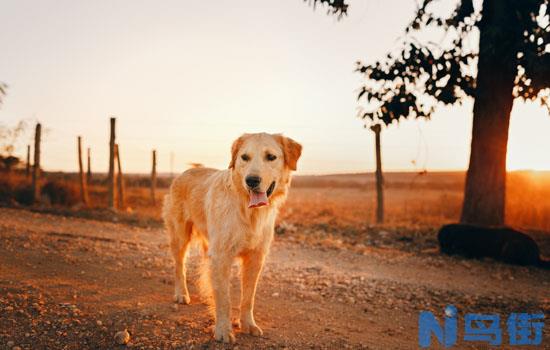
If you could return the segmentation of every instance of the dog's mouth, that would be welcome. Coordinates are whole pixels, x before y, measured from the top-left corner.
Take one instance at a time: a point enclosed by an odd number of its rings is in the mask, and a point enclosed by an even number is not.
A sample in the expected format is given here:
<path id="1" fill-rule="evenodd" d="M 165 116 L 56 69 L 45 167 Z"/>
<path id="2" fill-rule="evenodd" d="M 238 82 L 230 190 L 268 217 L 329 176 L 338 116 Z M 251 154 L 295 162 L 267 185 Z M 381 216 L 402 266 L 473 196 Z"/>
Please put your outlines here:
<path id="1" fill-rule="evenodd" d="M 262 192 L 251 190 L 249 190 L 249 208 L 255 208 L 263 206 L 269 205 L 268 197 L 273 193 L 275 186 L 275 181 L 273 181 L 269 187 L 266 192 Z"/>
<path id="2" fill-rule="evenodd" d="M 267 197 L 271 196 L 272 192 L 273 193 L 275 186 L 275 181 L 273 181 L 267 190 L 266 195 L 267 193 Z"/>

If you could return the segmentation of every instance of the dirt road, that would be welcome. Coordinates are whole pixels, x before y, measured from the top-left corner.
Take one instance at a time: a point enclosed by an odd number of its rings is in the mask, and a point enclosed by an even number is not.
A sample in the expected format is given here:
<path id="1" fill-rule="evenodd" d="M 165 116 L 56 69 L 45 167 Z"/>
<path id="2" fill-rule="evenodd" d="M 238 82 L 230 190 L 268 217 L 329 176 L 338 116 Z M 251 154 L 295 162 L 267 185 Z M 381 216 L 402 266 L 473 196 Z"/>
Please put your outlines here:
<path id="1" fill-rule="evenodd" d="M 44 349 L 63 348 L 72 349 L 119 348 L 112 339 L 116 332 L 127 328 L 131 335 L 130 347 L 141 349 L 253 349 L 308 349 L 313 348 L 418 349 L 418 315 L 421 310 L 429 310 L 441 316 L 445 305 L 454 304 L 461 314 L 469 312 L 499 313 L 504 321 L 510 312 L 543 311 L 547 316 L 550 309 L 550 272 L 534 268 L 516 267 L 489 261 L 471 261 L 440 256 L 435 249 L 419 254 L 388 248 L 370 248 L 365 255 L 345 250 L 308 246 L 293 242 L 286 236 L 277 236 L 259 286 L 256 307 L 256 320 L 265 333 L 259 338 L 237 333 L 237 345 L 218 344 L 211 339 L 210 329 L 212 321 L 192 282 L 199 255 L 190 255 L 191 305 L 172 304 L 172 265 L 163 231 L 97 221 L 34 213 L 22 210 L 0 209 L 0 348 Z M 458 343 L 454 348 L 479 348 L 486 343 L 463 342 L 460 330 Z M 238 305 L 239 285 L 237 275 L 233 280 L 234 304 Z M 543 341 L 549 349 L 550 337 L 547 324 Z M 509 340 L 503 336 L 504 346 Z"/>

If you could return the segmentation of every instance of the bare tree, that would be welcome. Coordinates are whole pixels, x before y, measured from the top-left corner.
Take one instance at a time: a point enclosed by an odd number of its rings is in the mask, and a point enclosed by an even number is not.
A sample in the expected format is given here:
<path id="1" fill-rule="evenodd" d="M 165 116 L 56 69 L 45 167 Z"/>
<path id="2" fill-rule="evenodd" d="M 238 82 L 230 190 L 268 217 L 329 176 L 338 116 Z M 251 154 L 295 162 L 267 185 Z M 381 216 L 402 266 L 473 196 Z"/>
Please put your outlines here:
<path id="1" fill-rule="evenodd" d="M 2 104 L 3 100 L 3 98 L 6 94 L 7 85 L 4 83 L 0 82 L 0 105 Z"/>
<path id="2" fill-rule="evenodd" d="M 15 156 L 14 153 L 21 138 L 25 131 L 27 127 L 27 123 L 23 120 L 12 127 L 9 127 L 4 125 L 0 125 L 0 165 L 5 171 L 10 172 L 16 165 L 20 163 L 19 157 Z"/>

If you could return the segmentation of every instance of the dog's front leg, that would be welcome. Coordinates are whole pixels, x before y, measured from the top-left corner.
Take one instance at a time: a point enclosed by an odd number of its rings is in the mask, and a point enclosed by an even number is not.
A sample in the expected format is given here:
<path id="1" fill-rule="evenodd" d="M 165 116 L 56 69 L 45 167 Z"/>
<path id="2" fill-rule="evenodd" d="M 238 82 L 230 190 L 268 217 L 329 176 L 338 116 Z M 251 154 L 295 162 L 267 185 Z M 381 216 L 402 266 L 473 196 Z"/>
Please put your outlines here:
<path id="1" fill-rule="evenodd" d="M 242 267 L 241 310 L 241 328 L 243 332 L 258 336 L 262 335 L 262 330 L 257 325 L 254 319 L 253 310 L 254 312 L 254 302 L 257 284 L 265 259 L 265 255 L 263 251 L 254 251 L 243 256 L 242 261 Z"/>
<path id="2" fill-rule="evenodd" d="M 214 336 L 217 341 L 222 341 L 226 343 L 231 343 L 235 342 L 235 337 L 232 331 L 232 325 L 230 319 L 230 312 L 231 308 L 230 301 L 230 277 L 233 258 L 228 256 L 216 256 L 210 258 L 210 276 L 215 304 L 215 325 Z"/>

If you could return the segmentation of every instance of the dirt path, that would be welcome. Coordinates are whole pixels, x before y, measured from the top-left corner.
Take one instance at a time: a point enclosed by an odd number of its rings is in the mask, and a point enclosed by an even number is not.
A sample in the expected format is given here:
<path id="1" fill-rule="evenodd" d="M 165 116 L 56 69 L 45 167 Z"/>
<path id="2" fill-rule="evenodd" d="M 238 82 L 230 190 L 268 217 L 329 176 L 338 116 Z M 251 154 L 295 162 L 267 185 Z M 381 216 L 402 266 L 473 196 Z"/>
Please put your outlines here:
<path id="1" fill-rule="evenodd" d="M 116 332 L 127 328 L 133 337 L 128 346 L 146 349 L 182 348 L 187 349 L 236 348 L 305 349 L 315 348 L 418 349 L 417 324 L 419 310 L 429 310 L 440 315 L 447 304 L 455 304 L 460 312 L 500 313 L 503 319 L 511 312 L 543 311 L 548 316 L 549 307 L 550 273 L 536 268 L 516 267 L 488 261 L 470 261 L 439 256 L 435 251 L 419 255 L 388 248 L 371 248 L 365 256 L 343 250 L 318 248 L 294 243 L 277 237 L 259 286 L 256 308 L 257 321 L 264 331 L 264 336 L 257 338 L 237 333 L 237 345 L 222 345 L 211 340 L 211 319 L 192 282 L 199 256 L 190 256 L 191 306 L 177 306 L 172 303 L 172 264 L 162 230 L 137 228 L 126 225 L 40 214 L 20 210 L 0 209 L 0 349 L 18 346 L 24 349 L 66 348 L 71 349 L 100 348 L 117 348 L 112 338 Z M 464 342 L 460 338 L 455 348 L 479 348 L 483 343 Z M 233 278 L 234 304 L 238 305 L 238 279 Z M 550 344 L 547 329 L 542 344 Z"/>

